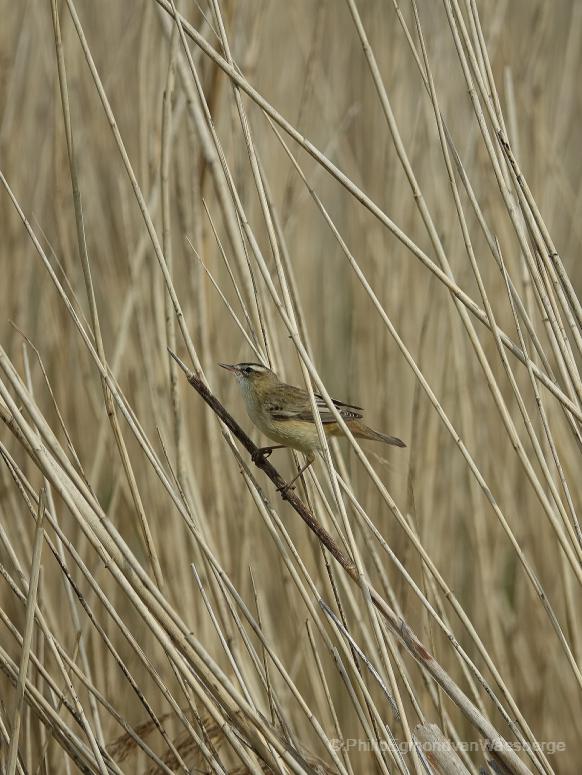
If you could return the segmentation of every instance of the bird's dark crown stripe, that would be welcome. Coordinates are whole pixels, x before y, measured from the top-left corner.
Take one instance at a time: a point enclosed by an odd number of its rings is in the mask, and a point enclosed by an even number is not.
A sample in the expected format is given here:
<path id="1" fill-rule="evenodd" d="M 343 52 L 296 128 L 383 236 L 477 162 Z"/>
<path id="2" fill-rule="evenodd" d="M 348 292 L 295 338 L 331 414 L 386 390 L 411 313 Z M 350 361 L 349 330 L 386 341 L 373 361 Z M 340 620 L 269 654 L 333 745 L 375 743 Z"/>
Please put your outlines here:
<path id="1" fill-rule="evenodd" d="M 238 364 L 237 363 L 238 367 L 248 367 L 255 368 L 261 370 L 268 370 L 268 367 L 264 366 L 263 364 L 255 363 L 250 363 L 244 362 Z"/>

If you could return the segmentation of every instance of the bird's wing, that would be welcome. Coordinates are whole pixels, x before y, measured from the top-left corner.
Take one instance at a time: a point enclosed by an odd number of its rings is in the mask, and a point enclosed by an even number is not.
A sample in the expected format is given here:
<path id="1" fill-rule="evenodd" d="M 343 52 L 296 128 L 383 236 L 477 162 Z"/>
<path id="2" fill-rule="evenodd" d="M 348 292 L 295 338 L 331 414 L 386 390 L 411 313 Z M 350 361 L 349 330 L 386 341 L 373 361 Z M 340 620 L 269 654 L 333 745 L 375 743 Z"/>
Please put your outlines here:
<path id="1" fill-rule="evenodd" d="M 266 400 L 266 408 L 273 420 L 301 420 L 309 422 L 315 422 L 308 393 L 303 389 L 288 385 L 281 384 L 276 386 Z M 346 420 L 360 419 L 363 415 L 361 407 L 348 404 L 332 399 L 341 416 Z M 315 393 L 315 402 L 323 424 L 336 422 L 336 418 L 329 409 L 321 395 Z"/>

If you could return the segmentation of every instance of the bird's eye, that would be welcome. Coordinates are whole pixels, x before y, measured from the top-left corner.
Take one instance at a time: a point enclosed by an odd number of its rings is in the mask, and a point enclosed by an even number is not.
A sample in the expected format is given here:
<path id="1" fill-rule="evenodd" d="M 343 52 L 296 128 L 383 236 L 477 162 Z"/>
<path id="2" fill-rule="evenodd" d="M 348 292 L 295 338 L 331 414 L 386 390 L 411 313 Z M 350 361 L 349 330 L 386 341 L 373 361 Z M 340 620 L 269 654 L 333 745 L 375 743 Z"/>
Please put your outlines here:
<path id="1" fill-rule="evenodd" d="M 251 372 L 251 368 L 249 367 L 245 367 L 243 370 L 245 374 L 250 374 Z"/>

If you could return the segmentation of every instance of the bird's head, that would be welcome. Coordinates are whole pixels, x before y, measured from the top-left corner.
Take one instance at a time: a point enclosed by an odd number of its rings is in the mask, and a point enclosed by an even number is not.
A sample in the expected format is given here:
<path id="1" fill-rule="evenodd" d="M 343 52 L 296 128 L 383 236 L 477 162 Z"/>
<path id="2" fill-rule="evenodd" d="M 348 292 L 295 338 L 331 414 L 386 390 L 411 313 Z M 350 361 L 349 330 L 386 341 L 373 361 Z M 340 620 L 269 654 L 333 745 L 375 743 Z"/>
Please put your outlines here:
<path id="1" fill-rule="evenodd" d="M 219 363 L 221 367 L 233 373 L 242 389 L 246 390 L 251 389 L 260 390 L 263 388 L 276 384 L 279 380 L 276 374 L 270 368 L 258 363 L 245 363 L 231 364 Z"/>

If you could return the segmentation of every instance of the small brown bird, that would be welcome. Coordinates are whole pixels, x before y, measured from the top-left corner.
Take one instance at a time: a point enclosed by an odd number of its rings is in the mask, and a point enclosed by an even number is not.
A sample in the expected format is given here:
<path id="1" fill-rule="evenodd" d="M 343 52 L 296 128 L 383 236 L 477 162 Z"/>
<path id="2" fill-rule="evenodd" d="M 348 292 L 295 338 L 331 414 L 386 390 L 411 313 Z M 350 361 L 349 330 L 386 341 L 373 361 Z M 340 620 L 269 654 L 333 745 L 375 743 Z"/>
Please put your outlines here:
<path id="1" fill-rule="evenodd" d="M 308 392 L 303 389 L 282 382 L 272 370 L 258 363 L 239 363 L 234 365 L 221 363 L 220 366 L 232 372 L 238 381 L 248 414 L 253 423 L 270 439 L 278 443 L 274 446 L 260 448 L 254 457 L 267 456 L 275 449 L 289 447 L 304 453 L 308 459 L 297 475 L 284 489 L 289 488 L 296 480 L 315 460 L 315 450 L 322 450 Z M 398 438 L 374 431 L 362 422 L 363 408 L 333 400 L 335 406 L 355 437 L 382 442 L 389 445 L 405 447 L 405 443 Z M 315 401 L 326 437 L 341 436 L 343 432 L 324 400 L 319 394 L 315 394 Z"/>

